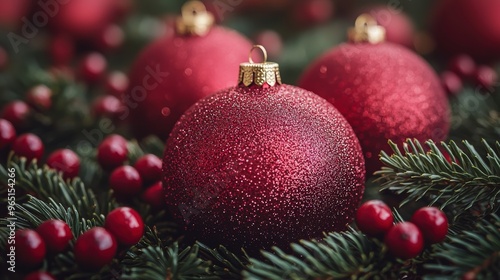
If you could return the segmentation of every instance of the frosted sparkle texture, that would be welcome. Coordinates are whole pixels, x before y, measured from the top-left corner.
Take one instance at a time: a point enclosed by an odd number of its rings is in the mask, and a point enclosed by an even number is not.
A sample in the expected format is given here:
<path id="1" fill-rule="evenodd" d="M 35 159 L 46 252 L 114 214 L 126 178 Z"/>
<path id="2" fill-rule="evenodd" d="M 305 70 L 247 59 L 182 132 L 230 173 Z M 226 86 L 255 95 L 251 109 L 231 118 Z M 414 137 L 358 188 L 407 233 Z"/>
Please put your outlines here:
<path id="1" fill-rule="evenodd" d="M 199 99 L 223 89 L 237 84 L 239 64 L 248 60 L 248 53 L 252 46 L 248 40 L 236 32 L 222 27 L 214 26 L 206 36 L 173 35 L 160 39 L 149 46 L 141 53 L 135 62 L 130 73 L 130 86 L 125 96 L 125 100 L 129 99 L 128 106 L 130 113 L 129 120 L 135 135 L 140 138 L 154 134 L 165 140 L 171 130 L 182 114 Z"/>
<path id="2" fill-rule="evenodd" d="M 312 93 L 293 86 L 281 85 L 265 89 L 259 88 L 233 87 L 203 99 L 187 111 L 174 128 L 167 142 L 163 163 L 164 183 L 167 205 L 176 218 L 185 222 L 188 235 L 211 246 L 222 244 L 236 250 L 243 247 L 252 253 L 276 245 L 287 248 L 289 244 L 303 238 L 321 237 L 323 232 L 343 230 L 352 219 L 364 190 L 364 161 L 359 143 L 351 127 L 335 108 L 326 101 Z"/>
<path id="3" fill-rule="evenodd" d="M 415 138 L 421 141 L 426 141 L 430 139 L 437 141 L 445 140 L 448 134 L 450 122 L 450 111 L 448 101 L 437 76 L 430 66 L 421 58 L 409 50 L 397 45 L 389 43 L 375 44 L 344 44 L 328 52 L 318 59 L 306 70 L 301 79 L 300 86 L 315 93 L 329 101 L 340 111 L 350 124 L 356 133 L 363 149 L 365 157 L 367 174 L 371 174 L 382 166 L 378 158 L 381 150 L 391 153 L 390 147 L 387 143 L 389 139 L 399 144 L 408 138 Z"/>

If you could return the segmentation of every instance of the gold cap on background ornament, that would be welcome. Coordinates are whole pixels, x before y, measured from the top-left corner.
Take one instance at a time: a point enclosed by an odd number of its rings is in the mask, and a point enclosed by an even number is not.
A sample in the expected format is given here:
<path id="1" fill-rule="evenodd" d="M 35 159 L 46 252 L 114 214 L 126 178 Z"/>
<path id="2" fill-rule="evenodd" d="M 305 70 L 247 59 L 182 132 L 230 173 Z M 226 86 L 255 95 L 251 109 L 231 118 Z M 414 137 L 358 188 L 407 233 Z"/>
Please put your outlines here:
<path id="1" fill-rule="evenodd" d="M 209 12 L 207 10 L 204 4 L 200 1 L 187 1 L 182 7 L 181 17 L 180 15 L 176 21 L 176 28 L 178 33 L 184 35 L 192 35 L 203 36 L 207 34 L 213 25 L 215 21 L 214 16 Z"/>
<path id="2" fill-rule="evenodd" d="M 374 44 L 380 43 L 385 41 L 386 33 L 385 28 L 377 24 L 377 22 L 371 15 L 367 14 L 362 14 L 357 17 L 354 27 L 349 29 L 348 34 L 349 40 L 354 43 L 361 43 L 365 42 L 369 43 Z"/>
<path id="3" fill-rule="evenodd" d="M 243 63 L 240 64 L 239 79 L 239 84 L 242 84 L 246 86 L 249 86 L 253 84 L 260 86 L 266 85 L 273 86 L 277 84 L 282 84 L 279 69 L 279 65 L 274 62 L 267 62 L 267 52 L 265 48 L 261 45 L 254 45 L 250 51 L 249 58 L 249 62 Z M 262 52 L 265 60 L 261 63 L 255 63 L 252 58 L 252 54 L 255 49 L 260 49 Z"/>

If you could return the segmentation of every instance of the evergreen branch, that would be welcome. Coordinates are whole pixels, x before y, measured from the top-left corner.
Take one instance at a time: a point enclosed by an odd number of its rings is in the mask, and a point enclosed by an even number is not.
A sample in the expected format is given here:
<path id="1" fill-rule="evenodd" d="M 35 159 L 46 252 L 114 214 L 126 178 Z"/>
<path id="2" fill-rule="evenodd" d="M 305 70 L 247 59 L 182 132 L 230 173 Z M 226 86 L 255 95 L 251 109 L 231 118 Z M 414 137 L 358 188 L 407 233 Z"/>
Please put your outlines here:
<path id="1" fill-rule="evenodd" d="M 153 280 L 160 279 L 218 279 L 218 277 L 209 275 L 209 262 L 203 261 L 198 257 L 199 251 L 198 245 L 194 245 L 193 247 L 189 247 L 179 252 L 179 245 L 175 243 L 164 250 L 160 244 L 148 246 L 137 250 L 131 250 L 127 253 L 127 257 L 121 264 L 128 268 L 122 276 L 122 279 L 149 279 Z"/>
<path id="2" fill-rule="evenodd" d="M 6 168 L 0 164 L 0 180 L 7 182 L 8 176 L 7 168 L 14 168 L 16 175 L 16 188 L 20 188 L 44 201 L 51 199 L 55 202 L 60 203 L 65 207 L 75 207 L 82 217 L 88 219 L 92 218 L 96 214 L 106 214 L 111 210 L 116 208 L 116 202 L 111 197 L 109 192 L 99 196 L 99 201 L 91 189 L 87 188 L 79 178 L 76 178 L 71 181 L 65 181 L 60 174 L 56 171 L 47 167 L 41 168 L 38 167 L 36 161 L 34 161 L 28 165 L 25 158 L 11 157 Z"/>
<path id="3" fill-rule="evenodd" d="M 322 241 L 302 241 L 298 244 L 292 244 L 293 255 L 286 254 L 280 249 L 274 247 L 272 252 L 262 252 L 263 256 L 269 263 L 255 259 L 249 259 L 252 263 L 242 275 L 247 279 L 345 279 L 349 278 L 364 279 L 375 279 L 396 278 L 407 270 L 397 262 L 389 260 L 385 247 L 378 240 L 367 238 L 364 234 L 351 230 L 343 233 L 328 233 Z"/>
<path id="4" fill-rule="evenodd" d="M 482 220 L 476 230 L 466 231 L 459 235 L 450 236 L 449 241 L 439 246 L 435 254 L 438 263 L 425 265 L 426 268 L 436 273 L 436 275 L 431 275 L 425 278 L 432 279 L 441 279 L 444 277 L 455 279 L 500 279 L 500 217 L 496 215 L 491 215 L 491 222 L 486 219 Z"/>
<path id="5" fill-rule="evenodd" d="M 383 181 L 383 189 L 388 189 L 400 194 L 407 195 L 402 204 L 419 200 L 425 197 L 430 199 L 430 205 L 438 202 L 441 208 L 451 205 L 463 212 L 470 209 L 474 206 L 483 206 L 494 212 L 500 204 L 500 158 L 499 154 L 500 148 L 500 143 L 496 142 L 494 150 L 486 141 L 482 141 L 487 153 L 485 157 L 481 156 L 472 145 L 464 141 L 465 149 L 461 149 L 453 140 L 448 144 L 442 143 L 443 147 L 450 156 L 450 163 L 434 142 L 428 140 L 427 145 L 430 149 L 428 153 L 417 140 L 408 140 L 403 146 L 403 153 L 394 142 L 389 142 L 394 154 L 390 156 L 382 151 L 381 160 L 386 166 L 375 174 L 381 177 L 376 180 Z"/>
<path id="6" fill-rule="evenodd" d="M 213 274 L 224 279 L 230 278 L 231 279 L 236 279 L 241 278 L 241 272 L 250 264 L 249 257 L 245 255 L 242 259 L 237 256 L 228 250 L 222 245 L 215 249 L 212 249 L 201 243 L 197 241 L 197 244 L 200 248 L 200 254 L 203 259 L 209 260 L 212 264 L 211 269 L 213 272 Z"/>

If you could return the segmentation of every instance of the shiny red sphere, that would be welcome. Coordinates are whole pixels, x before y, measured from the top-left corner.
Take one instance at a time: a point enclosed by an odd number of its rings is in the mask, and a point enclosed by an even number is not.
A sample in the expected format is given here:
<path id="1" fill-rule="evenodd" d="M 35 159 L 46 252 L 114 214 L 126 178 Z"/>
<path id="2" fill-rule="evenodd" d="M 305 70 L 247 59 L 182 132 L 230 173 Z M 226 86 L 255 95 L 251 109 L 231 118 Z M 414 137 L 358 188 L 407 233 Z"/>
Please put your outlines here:
<path id="1" fill-rule="evenodd" d="M 472 78 L 476 69 L 476 64 L 472 58 L 468 55 L 464 54 L 462 54 L 454 57 L 449 61 L 448 65 L 448 69 L 456 74 L 463 79 Z"/>
<path id="2" fill-rule="evenodd" d="M 138 159 L 134 166 L 139 173 L 142 179 L 144 184 L 147 186 L 153 183 L 160 181 L 162 176 L 162 161 L 156 156 L 152 154 L 148 154 Z"/>
<path id="3" fill-rule="evenodd" d="M 31 110 L 27 103 L 23 101 L 14 101 L 5 105 L 2 110 L 1 117 L 4 119 L 9 121 L 17 130 L 21 130 L 25 128 L 28 124 Z"/>
<path id="4" fill-rule="evenodd" d="M 165 195 L 163 190 L 163 186 L 162 182 L 158 182 L 149 187 L 142 193 L 141 197 L 142 201 L 143 201 L 152 207 L 152 209 L 159 210 L 165 207 L 165 201 L 164 199 Z"/>
<path id="5" fill-rule="evenodd" d="M 115 195 L 120 198 L 131 198 L 140 193 L 142 188 L 142 181 L 140 176 L 138 172 L 134 167 L 130 166 L 122 166 L 117 168 L 111 173 L 109 181 L 110 188 L 113 190 Z"/>
<path id="6" fill-rule="evenodd" d="M 6 149 L 6 148 L 10 147 L 15 140 L 17 134 L 15 129 L 12 124 L 8 121 L 4 119 L 0 119 L 0 150 Z"/>
<path id="7" fill-rule="evenodd" d="M 237 251 L 242 247 L 256 254 L 259 249 L 277 245 L 283 248 L 303 238 L 321 237 L 323 232 L 345 230 L 348 223 L 352 221 L 357 207 L 364 191 L 364 162 L 358 141 L 350 126 L 337 110 L 323 99 L 308 91 L 288 85 L 279 85 L 265 88 L 232 87 L 203 99 L 194 105 L 178 122 L 167 141 L 163 162 L 165 197 L 170 211 L 180 222 L 184 222 L 188 236 L 193 237 L 211 246 L 222 244 Z"/>
<path id="8" fill-rule="evenodd" d="M 370 236 L 377 237 L 383 236 L 393 225 L 393 217 L 391 209 L 383 202 L 379 200 L 372 200 L 368 201 L 361 205 L 356 214 L 356 223 L 360 231 Z"/>
<path id="9" fill-rule="evenodd" d="M 122 207 L 115 209 L 108 214 L 105 221 L 105 227 L 110 233 L 114 235 L 119 244 L 127 246 L 131 246 L 138 243 L 141 239 L 144 233 L 144 224 L 142 218 L 138 212 L 131 208 L 127 207 Z"/>
<path id="10" fill-rule="evenodd" d="M 106 138 L 103 141 L 98 147 L 97 154 L 97 159 L 102 168 L 109 171 L 117 167 L 122 165 L 127 159 L 128 153 L 127 142 L 122 136 L 118 135 L 111 135 Z"/>
<path id="11" fill-rule="evenodd" d="M 51 274 L 47 272 L 43 271 L 36 271 L 27 275 L 22 279 L 25 280 L 56 280 L 56 278 Z"/>
<path id="12" fill-rule="evenodd" d="M 393 226 L 387 233 L 384 240 L 385 245 L 388 247 L 390 253 L 395 257 L 402 259 L 408 259 L 413 258 L 417 256 L 422 252 L 424 245 L 424 239 L 422 233 L 418 227 L 414 224 L 410 222 L 402 222 L 404 223 L 399 223 Z"/>
<path id="13" fill-rule="evenodd" d="M 94 52 L 89 54 L 82 59 L 80 63 L 79 70 L 80 77 L 85 81 L 89 83 L 96 83 L 100 81 L 104 74 L 106 70 L 107 66 L 107 60 L 102 54 Z"/>
<path id="14" fill-rule="evenodd" d="M 415 212 L 411 218 L 411 222 L 415 224 L 421 231 L 423 235 L 426 242 L 430 244 L 438 243 L 444 241 L 448 232 L 448 220 L 444 212 L 439 209 L 435 207 L 423 207 Z"/>
<path id="15" fill-rule="evenodd" d="M 73 235 L 71 230 L 69 226 L 63 221 L 59 220 L 47 220 L 38 226 L 36 230 L 45 242 L 48 251 L 52 253 L 60 253 L 64 251 L 68 248 L 69 242 L 73 239 Z"/>
<path id="16" fill-rule="evenodd" d="M 493 90 L 493 87 L 499 85 L 497 84 L 498 80 L 498 75 L 496 71 L 492 67 L 485 65 L 479 65 L 475 70 L 473 78 L 475 82 L 475 83 L 484 89 L 489 90 Z"/>
<path id="17" fill-rule="evenodd" d="M 80 158 L 76 153 L 71 150 L 67 149 L 62 149 L 54 151 L 48 158 L 47 161 L 47 165 L 51 168 L 55 169 L 62 172 L 64 179 L 71 179 L 79 175 L 80 165 Z"/>
<path id="18" fill-rule="evenodd" d="M 447 97 L 440 83 L 439 78 L 427 62 L 405 47 L 390 43 L 371 44 L 367 43 L 358 44 L 343 44 L 327 52 L 311 64 L 302 76 L 299 85 L 304 88 L 313 92 L 326 99 L 338 109 L 353 128 L 360 141 L 365 156 L 367 173 L 371 174 L 381 168 L 382 164 L 379 160 L 379 155 L 382 150 L 390 154 L 392 153 L 387 140 L 400 144 L 408 138 L 414 138 L 422 142 L 432 139 L 436 142 L 445 140 L 448 134 L 450 123 L 450 110 Z"/>
<path id="19" fill-rule="evenodd" d="M 40 235 L 36 231 L 29 229 L 21 229 L 15 231 L 15 244 L 7 244 L 7 248 L 11 249 L 10 248 L 11 246 L 15 247 L 15 258 L 17 263 L 22 266 L 30 268 L 37 267 L 44 261 L 46 253 L 46 246 L 44 241 Z"/>
<path id="20" fill-rule="evenodd" d="M 43 143 L 39 137 L 31 133 L 27 133 L 19 136 L 12 145 L 12 149 L 16 155 L 26 158 L 28 162 L 29 162 L 35 159 L 39 161 L 42 157 L 44 152 L 44 147 Z"/>
<path id="21" fill-rule="evenodd" d="M 141 52 L 131 68 L 129 89 L 124 96 L 125 105 L 130 109 L 130 123 L 136 136 L 140 138 L 152 134 L 156 135 L 163 139 L 167 138 L 171 130 L 182 114 L 192 105 L 200 99 L 226 87 L 237 85 L 239 64 L 248 61 L 248 53 L 252 46 L 248 40 L 236 32 L 222 27 L 214 26 L 206 36 L 188 36 L 184 35 L 166 36 L 149 45 Z M 222 42 L 229 47 L 221 47 Z"/>
<path id="22" fill-rule="evenodd" d="M 32 106 L 38 109 L 43 110 L 48 110 L 51 108 L 52 104 L 52 90 L 48 87 L 45 85 L 39 85 L 35 86 L 29 90 L 26 96 L 26 102 Z"/>
<path id="23" fill-rule="evenodd" d="M 97 270 L 110 263 L 113 259 L 117 250 L 117 243 L 113 235 L 105 229 L 101 227 L 94 227 L 80 235 L 76 241 L 74 247 L 74 252 L 76 263 L 81 267 L 88 270 Z"/>

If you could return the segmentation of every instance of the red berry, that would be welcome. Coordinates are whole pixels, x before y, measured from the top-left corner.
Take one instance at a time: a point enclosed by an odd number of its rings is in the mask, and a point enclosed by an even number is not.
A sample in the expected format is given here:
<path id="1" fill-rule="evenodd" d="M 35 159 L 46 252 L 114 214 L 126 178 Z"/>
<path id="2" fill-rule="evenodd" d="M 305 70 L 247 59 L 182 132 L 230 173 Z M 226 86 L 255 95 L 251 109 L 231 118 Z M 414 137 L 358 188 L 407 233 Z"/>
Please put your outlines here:
<path id="1" fill-rule="evenodd" d="M 463 86 L 462 81 L 458 75 L 453 72 L 449 71 L 446 71 L 441 74 L 441 82 L 448 95 L 453 96 L 458 94 L 463 88 Z"/>
<path id="2" fill-rule="evenodd" d="M 26 102 L 32 106 L 38 109 L 43 110 L 47 110 L 51 108 L 52 104 L 52 90 L 46 86 L 44 85 L 37 85 L 29 90 L 26 97 Z"/>
<path id="3" fill-rule="evenodd" d="M 141 197 L 144 202 L 150 205 L 154 209 L 158 210 L 164 207 L 164 195 L 162 182 L 157 182 L 157 183 L 146 189 L 143 193 Z"/>
<path id="4" fill-rule="evenodd" d="M 120 207 L 110 212 L 107 216 L 105 222 L 105 227 L 116 239 L 120 244 L 127 246 L 131 246 L 138 243 L 142 237 L 144 232 L 144 224 L 142 219 L 140 215 L 134 209 L 127 207 Z"/>
<path id="5" fill-rule="evenodd" d="M 158 181 L 161 180 L 162 170 L 162 161 L 156 156 L 152 154 L 148 154 L 138 159 L 134 166 L 137 170 L 142 178 L 143 182 L 146 186 Z"/>
<path id="6" fill-rule="evenodd" d="M 117 71 L 116 71 L 109 74 L 106 81 L 106 92 L 111 95 L 116 96 L 114 97 L 120 98 L 124 95 L 127 90 L 129 85 L 129 81 L 127 75 L 126 76 L 123 72 Z"/>
<path id="7" fill-rule="evenodd" d="M 448 69 L 453 72 L 455 73 L 462 78 L 468 78 L 472 77 L 475 71 L 476 67 L 474 60 L 469 56 L 464 54 L 455 57 L 449 62 Z"/>
<path id="8" fill-rule="evenodd" d="M 417 256 L 422 252 L 424 244 L 424 240 L 421 232 L 418 227 L 414 224 L 410 222 L 404 222 L 395 225 L 388 231 L 385 237 L 384 243 L 388 248 L 390 253 L 394 256 L 398 258 L 404 259 L 408 259 L 413 258 Z"/>
<path id="9" fill-rule="evenodd" d="M 74 247 L 74 252 L 76 263 L 81 267 L 88 270 L 97 270 L 110 263 L 113 259 L 117 250 L 117 243 L 113 235 L 105 229 L 101 227 L 94 227 L 82 234 L 76 241 Z"/>
<path id="10" fill-rule="evenodd" d="M 75 50 L 74 41 L 69 37 L 65 35 L 58 35 L 51 39 L 49 48 L 50 54 L 52 58 L 52 62 L 57 66 L 68 65 L 74 57 Z"/>
<path id="11" fill-rule="evenodd" d="M 102 30 L 101 31 L 97 39 L 97 47 L 102 50 L 105 51 L 109 51 L 114 50 L 118 48 L 123 44 L 124 38 L 124 32 L 118 25 L 112 24 L 109 25 Z"/>
<path id="12" fill-rule="evenodd" d="M 370 236 L 380 236 L 386 233 L 393 225 L 393 216 L 390 208 L 383 202 L 379 200 L 372 200 L 368 201 L 361 205 L 356 214 L 356 223 L 360 231 Z"/>
<path id="13" fill-rule="evenodd" d="M 423 207 L 415 212 L 411 218 L 411 222 L 415 224 L 419 228 L 422 233 L 424 238 L 427 243 L 432 244 L 441 242 L 445 240 L 448 230 L 448 221 L 446 215 L 439 209 L 435 207 Z"/>
<path id="14" fill-rule="evenodd" d="M 83 79 L 89 83 L 95 83 L 99 81 L 105 72 L 107 67 L 107 62 L 104 56 L 99 53 L 92 53 L 84 57 L 80 65 L 80 75 Z"/>
<path id="15" fill-rule="evenodd" d="M 44 260 L 46 253 L 46 247 L 44 241 L 40 235 L 36 231 L 29 229 L 20 229 L 15 232 L 15 244 L 7 245 L 9 249 L 15 248 L 15 254 L 16 260 L 23 266 L 32 268 L 37 266 L 41 264 Z"/>
<path id="16" fill-rule="evenodd" d="M 30 108 L 25 102 L 21 101 L 14 101 L 7 104 L 3 109 L 1 116 L 3 119 L 7 120 L 18 130 L 25 128 L 28 124 L 30 113 Z"/>
<path id="17" fill-rule="evenodd" d="M 127 159 L 128 151 L 127 146 L 127 142 L 122 136 L 116 135 L 110 135 L 99 145 L 97 153 L 97 159 L 102 168 L 106 170 L 111 170 L 123 164 Z"/>
<path id="18" fill-rule="evenodd" d="M 497 83 L 498 77 L 498 76 L 495 70 L 489 66 L 483 65 L 482 65 L 478 67 L 477 68 L 474 74 L 474 79 L 475 83 L 482 87 L 486 89 L 491 89 Z"/>
<path id="19" fill-rule="evenodd" d="M 34 272 L 33 272 L 24 277 L 24 280 L 56 280 L 56 278 L 51 274 L 47 272 L 43 271 L 36 271 Z"/>
<path id="20" fill-rule="evenodd" d="M 14 151 L 16 155 L 27 158 L 27 162 L 37 159 L 38 161 L 42 158 L 44 150 L 43 144 L 40 138 L 34 134 L 28 133 L 19 136 L 14 142 L 12 146 L 12 150 Z"/>
<path id="21" fill-rule="evenodd" d="M 80 159 L 76 153 L 71 150 L 67 149 L 62 149 L 54 151 L 48 158 L 47 161 L 47 165 L 51 168 L 62 172 L 64 179 L 71 179 L 78 176 L 80 168 Z"/>
<path id="22" fill-rule="evenodd" d="M 115 96 L 107 95 L 108 96 L 104 96 L 100 97 L 94 101 L 93 106 L 93 112 L 94 112 L 96 116 L 102 117 L 106 116 L 112 118 L 116 118 L 120 116 L 123 112 L 124 107 L 121 101 L 117 98 Z"/>
<path id="23" fill-rule="evenodd" d="M 36 230 L 40 236 L 41 236 L 45 243 L 48 251 L 52 253 L 60 253 L 64 251 L 68 247 L 69 243 L 73 238 L 72 232 L 70 228 L 64 221 L 58 220 L 47 220 L 38 226 Z"/>
<path id="24" fill-rule="evenodd" d="M 10 147 L 16 138 L 16 131 L 12 124 L 8 121 L 4 119 L 0 119 L 0 150 Z"/>
<path id="25" fill-rule="evenodd" d="M 142 181 L 140 176 L 138 172 L 134 167 L 130 166 L 122 166 L 115 169 L 110 176 L 109 183 L 110 187 L 114 192 L 117 197 L 124 198 L 130 198 L 140 193 L 142 186 Z"/>

